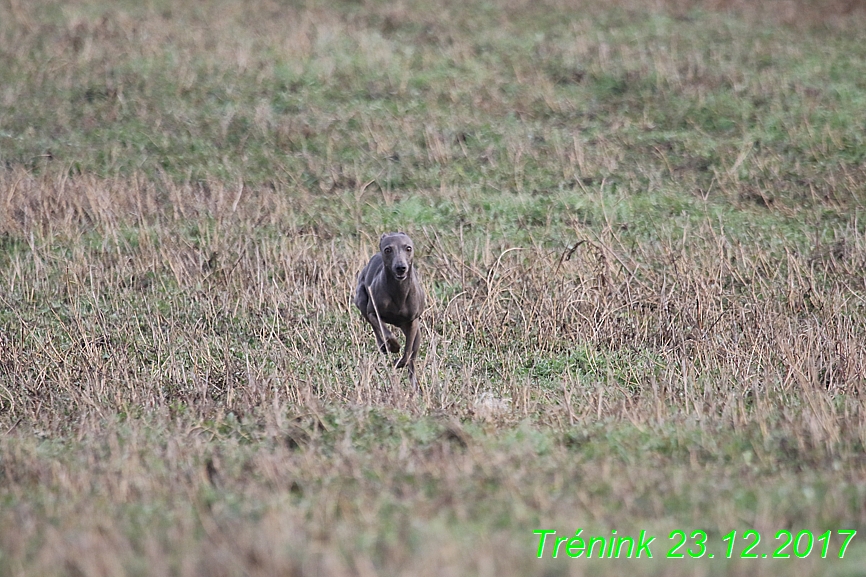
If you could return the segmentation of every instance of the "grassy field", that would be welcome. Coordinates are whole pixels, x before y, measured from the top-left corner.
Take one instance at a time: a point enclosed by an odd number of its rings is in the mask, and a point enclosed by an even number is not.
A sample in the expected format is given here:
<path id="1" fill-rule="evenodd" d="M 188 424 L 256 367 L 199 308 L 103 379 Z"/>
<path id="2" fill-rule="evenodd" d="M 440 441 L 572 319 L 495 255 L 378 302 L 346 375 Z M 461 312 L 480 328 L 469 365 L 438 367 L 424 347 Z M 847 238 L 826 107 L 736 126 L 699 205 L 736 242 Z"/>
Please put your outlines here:
<path id="1" fill-rule="evenodd" d="M 858 1 L 693 2 L 686 0 L 320 1 L 0 0 L 0 576 L 178 576 L 717 575 L 866 576 L 866 6 Z M 429 302 L 423 320 L 418 392 L 375 351 L 373 335 L 351 304 L 355 275 L 375 250 L 379 233 L 400 228 L 413 235 Z M 566 542 L 553 559 L 554 538 L 654 535 L 651 559 L 568 558 Z M 538 560 L 539 532 L 555 530 Z M 858 531 L 839 560 L 845 530 Z"/>

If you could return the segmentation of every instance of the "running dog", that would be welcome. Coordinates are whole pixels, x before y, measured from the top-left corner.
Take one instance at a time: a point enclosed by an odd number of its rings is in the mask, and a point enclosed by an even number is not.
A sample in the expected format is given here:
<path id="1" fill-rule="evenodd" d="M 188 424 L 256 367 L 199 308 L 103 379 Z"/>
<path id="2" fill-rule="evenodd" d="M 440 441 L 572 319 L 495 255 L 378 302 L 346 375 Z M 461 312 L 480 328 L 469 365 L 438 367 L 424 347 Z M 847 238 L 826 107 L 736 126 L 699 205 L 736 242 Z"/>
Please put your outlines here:
<path id="1" fill-rule="evenodd" d="M 400 329 L 405 337 L 404 353 L 394 368 L 407 367 L 411 383 L 417 387 L 414 363 L 420 343 L 419 318 L 425 306 L 425 294 L 418 274 L 413 264 L 414 245 L 409 236 L 402 232 L 382 234 L 379 244 L 380 253 L 375 254 L 359 274 L 354 302 L 365 320 L 372 326 L 380 352 L 400 353 L 400 343 L 390 330 L 384 325 L 389 324 Z"/>

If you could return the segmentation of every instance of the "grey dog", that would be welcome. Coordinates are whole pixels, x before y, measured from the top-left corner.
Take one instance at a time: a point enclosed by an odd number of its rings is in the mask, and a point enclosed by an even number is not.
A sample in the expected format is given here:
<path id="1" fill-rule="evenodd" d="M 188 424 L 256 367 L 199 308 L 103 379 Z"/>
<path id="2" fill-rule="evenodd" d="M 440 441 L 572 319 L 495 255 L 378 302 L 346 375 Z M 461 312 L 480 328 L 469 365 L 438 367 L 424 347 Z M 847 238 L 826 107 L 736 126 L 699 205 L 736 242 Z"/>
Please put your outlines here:
<path id="1" fill-rule="evenodd" d="M 375 254 L 359 274 L 354 302 L 364 318 L 372 326 L 380 352 L 398 353 L 401 345 L 384 323 L 400 328 L 406 338 L 402 358 L 396 363 L 395 368 L 407 367 L 412 385 L 417 386 L 414 363 L 420 343 L 419 318 L 425 306 L 425 294 L 418 274 L 413 264 L 414 245 L 409 236 L 402 232 L 382 234 L 379 244 L 380 253 Z"/>

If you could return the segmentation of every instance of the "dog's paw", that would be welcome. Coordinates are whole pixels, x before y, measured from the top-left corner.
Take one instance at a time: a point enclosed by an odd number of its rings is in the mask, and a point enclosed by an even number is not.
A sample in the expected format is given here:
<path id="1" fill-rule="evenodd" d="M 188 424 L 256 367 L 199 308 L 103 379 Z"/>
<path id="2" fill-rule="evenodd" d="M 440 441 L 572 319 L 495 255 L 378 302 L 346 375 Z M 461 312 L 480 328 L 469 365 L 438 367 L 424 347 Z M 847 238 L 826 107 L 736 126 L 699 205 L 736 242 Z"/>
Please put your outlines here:
<path id="1" fill-rule="evenodd" d="M 392 337 L 388 338 L 387 343 L 388 348 L 391 353 L 400 353 L 400 343 L 396 338 L 392 336 Z"/>

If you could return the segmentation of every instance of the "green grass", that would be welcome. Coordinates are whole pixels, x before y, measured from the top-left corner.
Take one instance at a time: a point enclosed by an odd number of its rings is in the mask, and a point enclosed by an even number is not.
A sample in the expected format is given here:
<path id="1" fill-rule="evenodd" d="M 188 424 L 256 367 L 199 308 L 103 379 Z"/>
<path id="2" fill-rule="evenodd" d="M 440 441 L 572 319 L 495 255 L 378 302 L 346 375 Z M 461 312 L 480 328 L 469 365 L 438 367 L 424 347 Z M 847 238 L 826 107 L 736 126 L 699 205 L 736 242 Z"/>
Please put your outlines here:
<path id="1" fill-rule="evenodd" d="M 627 571 L 649 575 L 862 575 L 866 551 L 859 533 L 841 561 L 835 532 L 827 559 L 724 559 L 725 535 L 736 529 L 738 558 L 751 528 L 761 533 L 760 553 L 773 553 L 780 530 L 822 532 L 866 528 L 864 381 L 866 366 L 864 202 L 866 198 L 866 24 L 860 4 L 831 1 L 760 4 L 684 2 L 359 2 L 20 2 L 0 2 L 0 530 L 0 575 L 614 575 Z M 383 231 L 411 232 L 428 297 L 419 370 L 420 392 L 383 361 L 351 303 L 354 279 Z M 653 560 L 536 559 L 538 529 L 589 535 L 656 535 Z M 706 531 L 713 558 L 665 560 L 673 530 Z"/>

